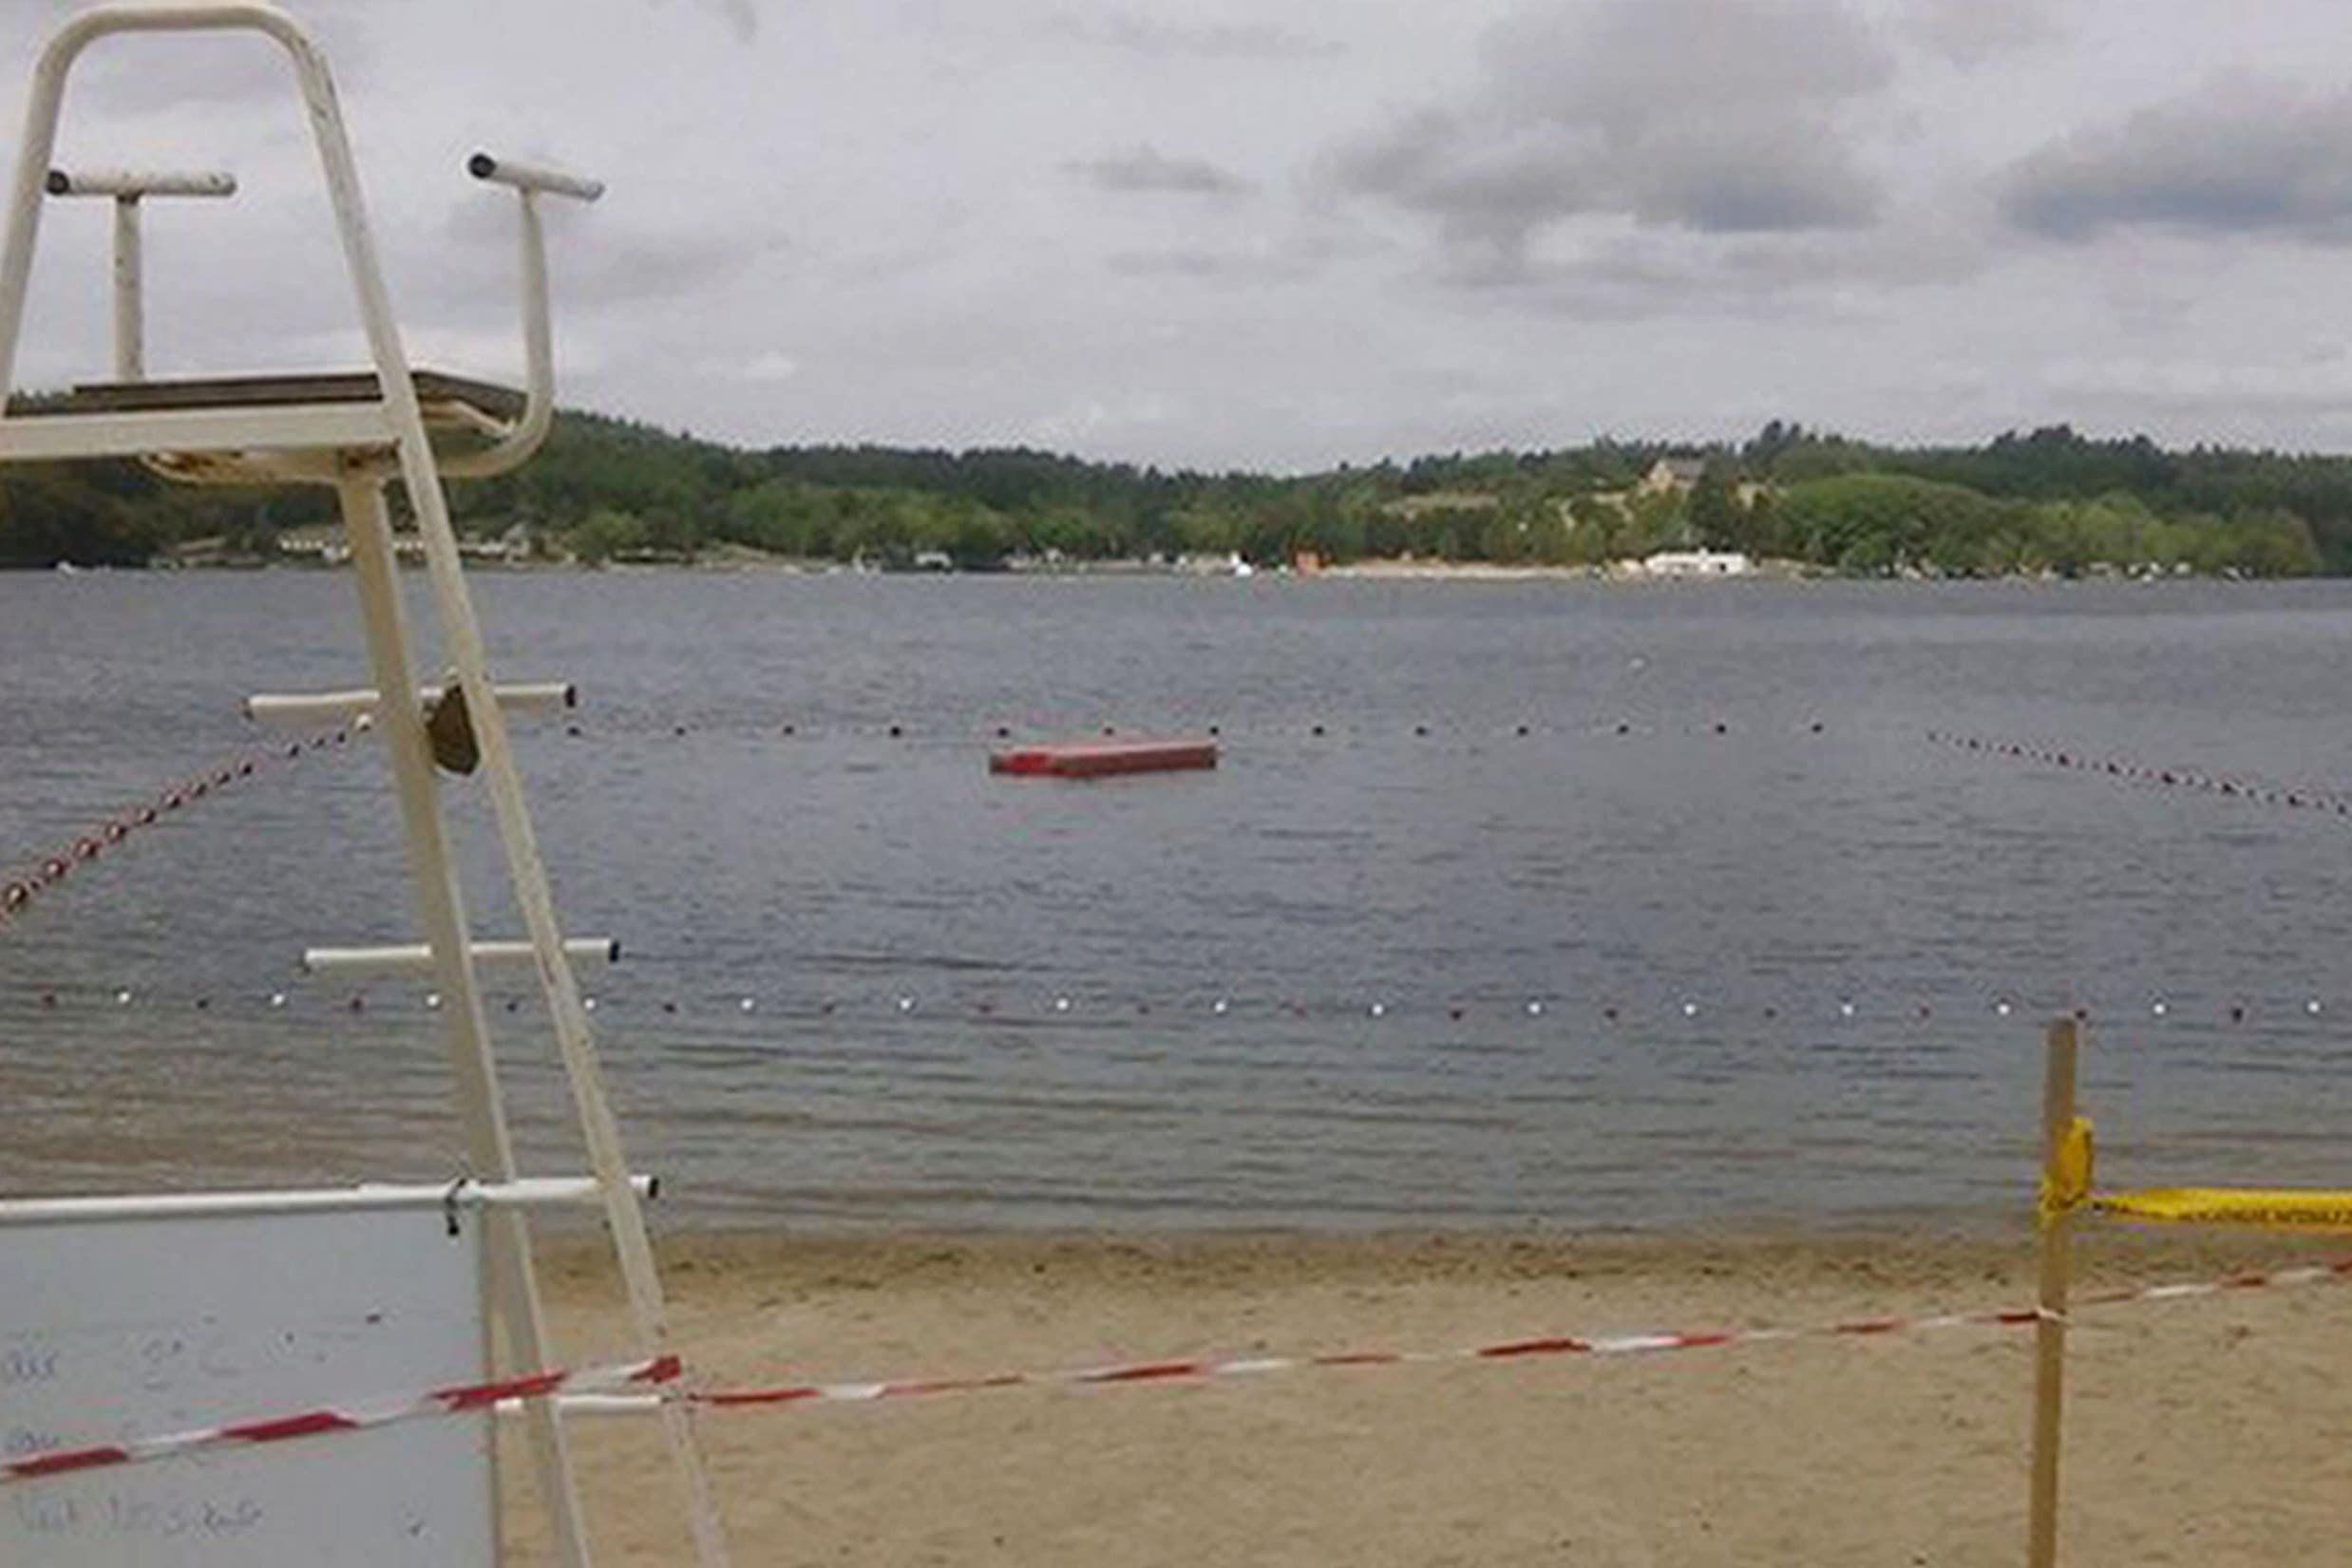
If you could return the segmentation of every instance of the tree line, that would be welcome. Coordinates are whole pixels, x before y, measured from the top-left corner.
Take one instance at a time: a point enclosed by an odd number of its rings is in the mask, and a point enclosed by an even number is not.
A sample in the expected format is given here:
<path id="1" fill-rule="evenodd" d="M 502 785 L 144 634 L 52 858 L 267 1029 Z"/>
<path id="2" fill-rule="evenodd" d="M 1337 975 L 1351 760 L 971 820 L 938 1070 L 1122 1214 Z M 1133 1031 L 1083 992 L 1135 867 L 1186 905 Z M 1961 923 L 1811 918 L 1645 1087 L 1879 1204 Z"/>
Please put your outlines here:
<path id="1" fill-rule="evenodd" d="M 461 528 L 484 536 L 522 529 L 542 553 L 587 561 L 686 559 L 726 546 L 787 557 L 901 565 L 935 558 L 981 569 L 1022 556 L 1075 561 L 1207 554 L 1276 564 L 1308 553 L 1334 563 L 1375 557 L 1577 566 L 1694 545 L 1728 549 L 1856 575 L 2170 572 L 2273 576 L 2352 573 L 2352 458 L 2209 447 L 2167 451 L 2145 438 L 2094 439 L 2058 425 L 1970 446 L 1886 447 L 1774 420 L 1746 441 L 1694 447 L 1606 439 L 1555 449 L 1434 455 L 1299 475 L 1170 470 L 1015 448 L 947 450 L 865 445 L 738 447 L 588 413 L 565 412 L 538 460 L 513 475 L 451 486 Z M 161 482 L 130 463 L 10 468 L 0 480 L 0 566 L 138 565 L 195 539 L 265 558 L 287 531 L 332 521 L 327 491 L 186 489 Z M 1668 456 L 1700 461 L 1690 486 L 1645 490 L 1642 476 Z"/>

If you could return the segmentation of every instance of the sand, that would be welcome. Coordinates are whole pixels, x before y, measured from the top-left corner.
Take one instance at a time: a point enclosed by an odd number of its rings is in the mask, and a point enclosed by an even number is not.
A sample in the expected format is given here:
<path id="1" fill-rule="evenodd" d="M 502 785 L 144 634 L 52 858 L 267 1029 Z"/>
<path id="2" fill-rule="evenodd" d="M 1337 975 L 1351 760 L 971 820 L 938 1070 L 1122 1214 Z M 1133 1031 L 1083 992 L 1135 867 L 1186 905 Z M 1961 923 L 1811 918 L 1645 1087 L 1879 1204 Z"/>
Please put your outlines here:
<path id="1" fill-rule="evenodd" d="M 989 1391 L 881 1405 L 797 1406 L 704 1414 L 701 1426 L 739 1564 L 1974 1564 L 2021 1561 L 2032 1331 L 1973 1328 L 1862 1339 L 1777 1343 L 1648 1356 L 1295 1372 L 1210 1384 Z M 894 1238 L 685 1237 L 664 1245 L 681 1347 L 708 1385 L 967 1373 L 1168 1356 L 1460 1346 L 1527 1334 L 1809 1323 L 1841 1316 L 2007 1305 L 2031 1300 L 2032 1241 L 1850 1237 L 1758 1240 Z M 2324 1285 L 2098 1310 L 2075 1332 L 2063 1546 L 2073 1564 L 2319 1564 L 2352 1560 L 2352 1380 L 2341 1351 L 2352 1323 L 2352 1286 Z M 604 1563 L 690 1562 L 654 1423 L 620 1416 L 578 1425 L 581 1468 Z M 2291 1239 L 2181 1244 L 2109 1229 L 2085 1238 L 2080 1274 L 2092 1287 L 2205 1275 L 2231 1266 L 2313 1260 Z M 618 1292 L 587 1254 L 560 1253 L 549 1272 L 560 1342 L 581 1357 L 623 1345 Z M 512 1506 L 522 1561 L 544 1561 L 532 1502 L 520 1487 Z"/>

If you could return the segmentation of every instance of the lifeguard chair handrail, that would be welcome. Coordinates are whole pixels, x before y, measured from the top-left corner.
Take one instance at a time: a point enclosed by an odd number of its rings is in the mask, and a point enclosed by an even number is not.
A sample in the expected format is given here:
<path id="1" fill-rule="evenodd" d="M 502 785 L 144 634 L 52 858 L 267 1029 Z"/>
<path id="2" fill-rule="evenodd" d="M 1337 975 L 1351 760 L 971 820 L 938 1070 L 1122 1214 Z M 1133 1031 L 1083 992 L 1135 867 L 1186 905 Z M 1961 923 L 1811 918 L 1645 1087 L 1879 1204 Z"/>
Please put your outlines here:
<path id="1" fill-rule="evenodd" d="M 393 424 L 404 423 L 416 400 L 370 236 L 358 177 L 325 57 L 302 27 L 277 7 L 256 0 L 204 0 L 200 3 L 103 7 L 68 20 L 52 38 L 36 65 L 12 187 L 7 246 L 0 254 L 0 399 L 16 389 L 15 368 L 44 198 L 51 190 L 56 135 L 66 78 L 82 51 L 101 38 L 123 32 L 258 31 L 281 46 L 291 59 L 326 178 L 330 200 L 370 348 Z M 509 185 L 520 197 L 526 386 L 525 411 L 514 426 L 483 451 L 445 458 L 440 467 L 454 477 L 483 477 L 509 471 L 534 454 L 551 426 L 554 402 L 552 340 L 543 230 L 535 201 L 542 193 L 593 201 L 602 195 L 602 182 L 476 152 L 467 161 L 477 178 Z M 234 179 L 199 177 L 186 182 L 185 195 L 226 195 L 235 190 Z M 70 194 L 98 194 L 91 179 L 73 179 Z M 96 182 L 123 187 L 139 176 L 94 176 Z M 157 194 L 183 194 L 176 180 L 153 187 Z"/>
<path id="2" fill-rule="evenodd" d="M 484 477 L 511 471 L 535 453 L 551 428 L 554 407 L 554 377 L 548 275 L 543 229 L 536 199 L 542 192 L 586 201 L 598 200 L 605 189 L 600 181 L 505 161 L 478 150 L 467 159 L 467 171 L 480 180 L 506 184 L 517 192 L 520 210 L 519 259 L 523 298 L 523 326 L 526 370 L 524 411 L 515 426 L 482 451 L 445 456 L 440 463 L 443 473 L 457 477 Z"/>
<path id="3" fill-rule="evenodd" d="M 104 169 L 77 172 L 52 167 L 44 178 L 45 192 L 51 197 L 109 198 L 113 204 L 113 272 L 115 325 L 115 371 L 118 381 L 130 382 L 144 379 L 144 367 L 141 206 L 149 198 L 225 198 L 235 195 L 237 183 L 233 173 Z"/>

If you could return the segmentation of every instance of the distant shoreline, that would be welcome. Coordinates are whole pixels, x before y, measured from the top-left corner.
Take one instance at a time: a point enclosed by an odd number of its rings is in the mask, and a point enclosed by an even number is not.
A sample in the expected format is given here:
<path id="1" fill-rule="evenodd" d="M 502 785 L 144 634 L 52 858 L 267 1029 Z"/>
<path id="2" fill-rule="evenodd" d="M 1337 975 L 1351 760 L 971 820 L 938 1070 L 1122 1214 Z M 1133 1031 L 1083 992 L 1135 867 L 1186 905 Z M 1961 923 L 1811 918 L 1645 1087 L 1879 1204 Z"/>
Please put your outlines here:
<path id="1" fill-rule="evenodd" d="M 1508 564 L 1496 562 L 1398 558 L 1368 559 L 1299 571 L 1287 567 L 1264 567 L 1246 574 L 1147 560 L 1129 559 L 1028 564 L 996 569 L 882 569 L 825 560 L 732 553 L 691 560 L 609 562 L 592 565 L 573 560 L 469 560 L 465 565 L 475 574 L 656 576 L 660 575 L 829 576 L 1025 580 L 1147 577 L 1204 580 L 1249 579 L 1497 583 L 1552 581 L 1635 585 L 1752 582 L 1906 582 L 1910 583 L 2217 582 L 2333 580 L 2327 573 L 2292 577 L 2248 577 L 2223 574 L 2128 574 L 2111 571 L 2064 576 L 2020 573 L 1979 576 L 1847 573 L 1797 561 L 1760 559 L 1745 572 L 1717 575 L 1654 573 L 1624 562 L 1603 565 Z M 147 564 L 143 566 L 0 567 L 0 575 L 214 575 L 268 572 L 332 573 L 347 570 L 344 565 L 296 560 Z M 422 571 L 422 562 L 404 558 L 402 566 Z"/>

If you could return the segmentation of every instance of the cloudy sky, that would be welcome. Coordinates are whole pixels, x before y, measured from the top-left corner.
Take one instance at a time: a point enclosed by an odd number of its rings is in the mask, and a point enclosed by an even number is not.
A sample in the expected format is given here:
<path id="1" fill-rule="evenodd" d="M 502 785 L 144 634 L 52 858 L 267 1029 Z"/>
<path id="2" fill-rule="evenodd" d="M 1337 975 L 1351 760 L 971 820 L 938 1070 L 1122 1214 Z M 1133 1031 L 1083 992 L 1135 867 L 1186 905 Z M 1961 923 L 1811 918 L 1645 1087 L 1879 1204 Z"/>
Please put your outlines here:
<path id="1" fill-rule="evenodd" d="M 511 212 L 459 167 L 476 145 L 601 175 L 610 196 L 558 225 L 559 351 L 567 400 L 742 443 L 1021 444 L 1163 463 L 1300 467 L 1431 450 L 1578 443 L 1598 433 L 1693 438 L 1743 434 L 1774 416 L 1891 441 L 1966 440 L 2053 420 L 2161 438 L 2352 448 L 2352 35 L 2332 0 L 295 0 L 335 61 L 397 294 L 420 359 L 479 372 L 514 373 Z M 301 120 L 280 68 L 256 42 L 102 45 L 69 93 L 62 163 L 232 167 L 244 184 L 235 203 L 157 203 L 147 216 L 151 363 L 156 373 L 355 362 L 356 336 Z M 102 370 L 106 359 L 104 203 L 56 202 L 46 224 L 24 372 L 46 385 Z M 46 0 L 0 0 L 0 113 L 15 125 L 36 39 L 67 9 Z"/>

